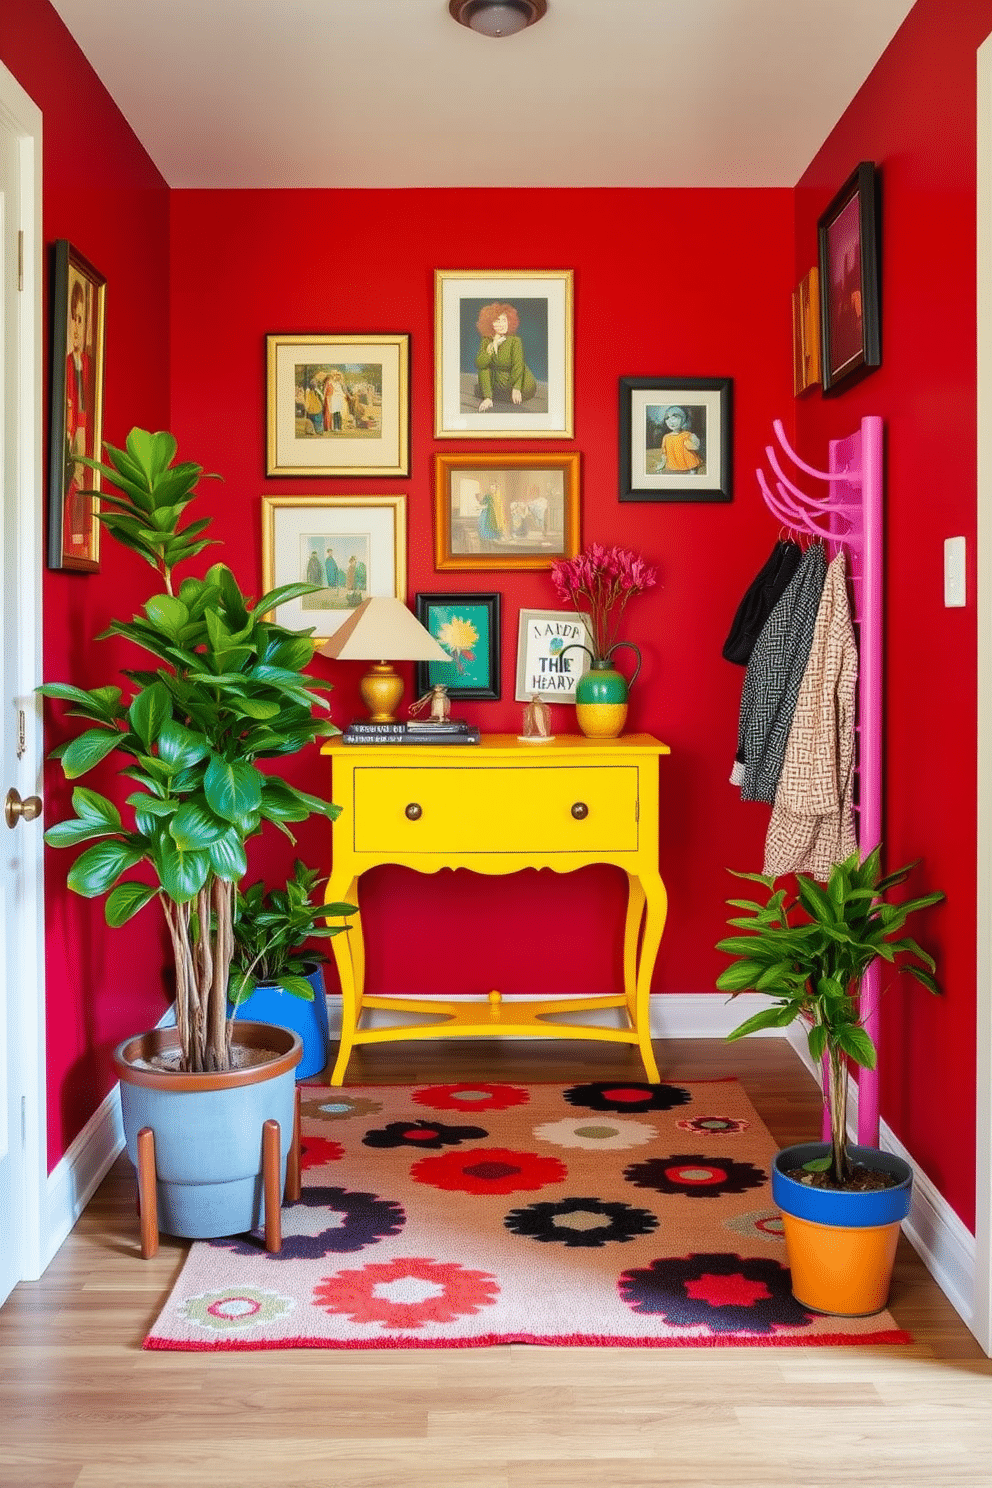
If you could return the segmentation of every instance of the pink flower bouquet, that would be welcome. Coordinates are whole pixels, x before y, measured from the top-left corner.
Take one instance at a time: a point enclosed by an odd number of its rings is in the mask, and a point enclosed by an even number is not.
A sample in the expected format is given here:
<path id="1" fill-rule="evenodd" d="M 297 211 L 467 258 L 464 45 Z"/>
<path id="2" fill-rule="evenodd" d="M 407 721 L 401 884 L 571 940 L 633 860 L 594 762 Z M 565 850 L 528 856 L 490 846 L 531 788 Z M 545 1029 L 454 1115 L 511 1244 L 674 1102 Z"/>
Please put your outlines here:
<path id="1" fill-rule="evenodd" d="M 646 565 L 643 559 L 632 552 L 616 546 L 610 548 L 594 543 L 574 559 L 555 561 L 551 567 L 551 580 L 560 599 L 589 614 L 596 659 L 606 659 L 618 642 L 617 633 L 626 606 L 632 596 L 654 587 L 657 582 L 656 570 Z"/>

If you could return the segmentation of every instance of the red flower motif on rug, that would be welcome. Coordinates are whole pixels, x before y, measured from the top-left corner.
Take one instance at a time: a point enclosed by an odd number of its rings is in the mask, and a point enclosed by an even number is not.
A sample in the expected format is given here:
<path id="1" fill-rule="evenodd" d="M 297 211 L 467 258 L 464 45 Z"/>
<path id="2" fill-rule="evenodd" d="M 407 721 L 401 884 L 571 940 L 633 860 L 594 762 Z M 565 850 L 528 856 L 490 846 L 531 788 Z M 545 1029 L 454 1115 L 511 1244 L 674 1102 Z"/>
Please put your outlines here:
<path id="1" fill-rule="evenodd" d="M 377 1323 L 388 1329 L 418 1329 L 427 1324 L 448 1323 L 492 1305 L 500 1294 L 496 1278 L 486 1272 L 469 1270 L 456 1263 L 441 1264 L 426 1258 L 401 1258 L 385 1264 L 370 1264 L 359 1270 L 339 1272 L 321 1281 L 314 1290 L 313 1303 L 331 1313 L 342 1313 L 356 1323 Z"/>
<path id="2" fill-rule="evenodd" d="M 339 1143 L 329 1139 L 312 1136 L 304 1136 L 301 1140 L 300 1154 L 301 1158 L 301 1169 L 305 1170 L 341 1160 L 346 1149 Z"/>
<path id="3" fill-rule="evenodd" d="M 412 1091 L 411 1098 L 414 1102 L 438 1110 L 502 1110 L 528 1102 L 532 1098 L 526 1088 L 500 1084 L 479 1084 L 462 1083 L 422 1087 Z"/>
<path id="4" fill-rule="evenodd" d="M 531 1153 L 495 1147 L 489 1147 L 425 1158 L 413 1165 L 410 1175 L 415 1181 L 444 1190 L 482 1195 L 505 1194 L 521 1191 L 531 1191 L 564 1181 L 568 1172 L 566 1165 L 557 1158 L 544 1157 Z"/>

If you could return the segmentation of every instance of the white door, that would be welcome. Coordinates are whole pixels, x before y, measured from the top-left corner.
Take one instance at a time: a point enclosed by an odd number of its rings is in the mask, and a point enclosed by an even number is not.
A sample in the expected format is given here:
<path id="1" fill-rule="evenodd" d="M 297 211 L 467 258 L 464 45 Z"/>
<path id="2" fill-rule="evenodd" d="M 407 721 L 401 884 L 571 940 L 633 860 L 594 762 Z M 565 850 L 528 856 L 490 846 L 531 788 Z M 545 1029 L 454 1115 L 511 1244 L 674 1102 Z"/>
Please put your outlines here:
<path id="1" fill-rule="evenodd" d="M 0 402 L 0 563 L 2 567 L 2 644 L 0 648 L 0 702 L 2 706 L 0 861 L 2 888 L 0 974 L 0 1304 L 19 1280 L 38 1276 L 43 1268 L 41 1222 L 45 1171 L 44 1114 L 42 821 L 18 809 L 18 801 L 39 797 L 42 777 L 41 715 L 34 689 L 41 679 L 42 480 L 41 475 L 41 114 L 5 68 L 0 67 L 0 346 L 3 380 Z"/>

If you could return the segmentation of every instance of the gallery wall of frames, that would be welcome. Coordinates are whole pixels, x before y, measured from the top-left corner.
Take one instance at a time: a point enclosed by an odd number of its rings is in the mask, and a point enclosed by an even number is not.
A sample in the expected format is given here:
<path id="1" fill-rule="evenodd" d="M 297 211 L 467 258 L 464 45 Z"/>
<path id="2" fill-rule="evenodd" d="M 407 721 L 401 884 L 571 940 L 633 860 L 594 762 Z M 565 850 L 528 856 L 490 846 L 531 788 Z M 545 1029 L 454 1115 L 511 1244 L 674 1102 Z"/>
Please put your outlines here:
<path id="1" fill-rule="evenodd" d="M 789 193 L 733 192 L 736 252 L 726 255 L 727 194 L 670 192 L 453 192 L 177 193 L 173 204 L 173 356 L 190 349 L 189 377 L 175 378 L 172 426 L 182 449 L 225 478 L 211 493 L 231 566 L 263 573 L 263 529 L 272 578 L 305 577 L 333 550 L 328 592 L 310 619 L 323 636 L 364 593 L 395 591 L 449 638 L 478 637 L 452 651 L 452 713 L 488 733 L 521 734 L 530 616 L 567 613 L 550 580 L 551 563 L 599 543 L 636 552 L 658 573 L 658 584 L 628 607 L 622 631 L 644 660 L 631 692 L 627 730 L 651 733 L 673 748 L 664 768 L 664 854 L 690 861 L 713 904 L 723 904 L 726 850 L 705 847 L 730 834 L 734 861 L 751 861 L 760 849 L 760 826 L 733 797 L 703 783 L 726 781 L 735 746 L 741 680 L 719 655 L 744 570 L 758 568 L 769 536 L 760 512 L 740 495 L 741 474 L 757 463 L 770 421 L 793 401 Z M 614 980 L 613 935 L 598 936 L 588 956 L 573 949 L 590 917 L 621 915 L 622 889 L 608 869 L 492 881 L 481 897 L 455 873 L 439 920 L 435 884 L 383 868 L 368 891 L 398 935 L 378 936 L 369 975 L 393 990 L 466 992 L 465 955 L 487 935 L 491 911 L 511 919 L 520 909 L 561 931 L 534 944 L 545 986 L 588 992 Z M 672 912 L 656 989 L 712 986 L 720 925 L 690 895 Z M 333 681 L 332 718 L 342 728 L 362 713 L 356 665 L 320 659 L 315 664 Z M 526 992 L 531 975 L 500 937 L 480 974 L 508 992 Z M 373 496 L 403 506 L 405 555 L 361 521 Z M 755 321 L 749 286 L 759 283 L 776 312 L 761 325 L 767 354 L 754 358 Z M 569 696 L 548 702 L 556 733 L 576 732 L 574 704 Z M 411 944 L 449 947 L 438 968 L 398 950 Z M 316 863 L 329 855 L 319 828 L 303 827 L 301 841 Z M 405 664 L 406 707 L 428 677 Z M 309 785 L 331 789 L 326 762 L 309 763 Z M 487 228 L 494 212 L 507 226 L 498 247 Z M 671 868 L 672 894 L 681 899 L 685 874 Z"/>

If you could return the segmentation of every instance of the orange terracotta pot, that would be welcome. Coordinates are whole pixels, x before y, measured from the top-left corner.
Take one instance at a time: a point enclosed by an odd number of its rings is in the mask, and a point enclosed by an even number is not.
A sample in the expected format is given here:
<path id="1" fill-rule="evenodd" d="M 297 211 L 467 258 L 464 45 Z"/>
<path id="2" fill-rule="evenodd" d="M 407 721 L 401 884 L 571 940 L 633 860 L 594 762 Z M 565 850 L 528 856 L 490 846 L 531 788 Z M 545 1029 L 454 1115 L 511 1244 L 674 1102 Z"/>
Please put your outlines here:
<path id="1" fill-rule="evenodd" d="M 789 1170 L 800 1168 L 811 1159 L 823 1157 L 830 1149 L 825 1143 L 791 1146 L 776 1155 L 772 1175 L 773 1199 L 781 1211 L 795 1299 L 815 1311 L 842 1316 L 871 1316 L 887 1305 L 901 1221 L 909 1213 L 913 1170 L 900 1157 L 874 1148 L 853 1146 L 849 1149 L 852 1160 L 890 1173 L 899 1181 L 891 1188 L 866 1192 L 813 1188 L 788 1176 Z"/>

